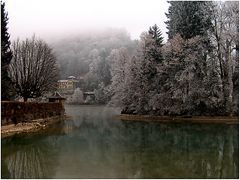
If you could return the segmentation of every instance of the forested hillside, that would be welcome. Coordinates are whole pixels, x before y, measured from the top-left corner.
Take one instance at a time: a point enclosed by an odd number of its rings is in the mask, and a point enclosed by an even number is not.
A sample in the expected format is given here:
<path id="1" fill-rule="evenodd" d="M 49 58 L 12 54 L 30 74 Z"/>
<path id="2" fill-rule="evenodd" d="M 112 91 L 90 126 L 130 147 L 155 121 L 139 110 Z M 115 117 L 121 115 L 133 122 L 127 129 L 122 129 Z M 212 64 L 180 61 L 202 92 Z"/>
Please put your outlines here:
<path id="1" fill-rule="evenodd" d="M 135 50 L 137 42 L 130 39 L 130 37 L 125 30 L 117 29 L 107 29 L 102 31 L 94 31 L 64 38 L 57 41 L 54 41 L 51 43 L 55 53 L 58 60 L 58 64 L 60 69 L 60 78 L 65 79 L 69 76 L 74 76 L 78 78 L 82 78 L 84 81 L 80 88 L 84 91 L 94 91 L 96 96 L 96 103 L 103 104 L 108 103 L 111 97 L 111 93 L 109 93 L 109 88 L 108 88 L 111 83 L 112 76 L 111 75 L 111 66 L 112 61 L 110 57 L 112 52 L 119 48 L 126 47 L 131 54 Z"/>
<path id="2" fill-rule="evenodd" d="M 111 50 L 118 48 L 123 47 L 129 48 L 130 50 L 134 48 L 135 43 L 131 40 L 129 35 L 125 30 L 117 29 L 106 29 L 106 30 L 81 33 L 67 37 L 60 38 L 50 43 L 52 46 L 58 59 L 61 72 L 61 78 L 65 78 L 72 75 L 77 77 L 82 76 L 89 72 L 89 68 L 90 64 L 94 64 L 94 62 L 98 59 L 105 61 L 110 54 Z"/>

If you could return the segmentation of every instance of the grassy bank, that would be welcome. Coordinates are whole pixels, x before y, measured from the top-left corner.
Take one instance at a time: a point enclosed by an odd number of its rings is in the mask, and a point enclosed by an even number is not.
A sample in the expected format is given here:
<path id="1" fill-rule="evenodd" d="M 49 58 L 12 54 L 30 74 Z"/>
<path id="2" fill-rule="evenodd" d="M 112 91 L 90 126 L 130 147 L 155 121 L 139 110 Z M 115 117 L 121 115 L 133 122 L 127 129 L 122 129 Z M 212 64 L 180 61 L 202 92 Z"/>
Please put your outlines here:
<path id="1" fill-rule="evenodd" d="M 205 124 L 203 123 L 210 124 L 238 124 L 239 122 L 239 117 L 235 116 L 231 117 L 229 116 L 159 116 L 141 115 L 136 115 L 123 114 L 116 116 L 117 119 L 129 121 L 137 121 L 150 122 L 169 123 L 196 123 Z"/>

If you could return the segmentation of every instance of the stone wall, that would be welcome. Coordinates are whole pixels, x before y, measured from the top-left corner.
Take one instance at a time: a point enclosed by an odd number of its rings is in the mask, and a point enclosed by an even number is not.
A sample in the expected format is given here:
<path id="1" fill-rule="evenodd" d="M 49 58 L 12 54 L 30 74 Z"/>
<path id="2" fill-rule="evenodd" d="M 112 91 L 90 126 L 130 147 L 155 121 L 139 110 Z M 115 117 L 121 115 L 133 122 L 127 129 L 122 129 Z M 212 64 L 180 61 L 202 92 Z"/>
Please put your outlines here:
<path id="1" fill-rule="evenodd" d="M 55 116 L 63 116 L 65 111 L 64 108 L 63 104 L 59 103 L 54 103 L 56 102 L 49 103 L 25 102 L 4 101 L 2 101 L 1 104 L 1 125 L 14 124 L 16 124 L 20 122 L 30 122 L 37 119 L 42 119 Z"/>

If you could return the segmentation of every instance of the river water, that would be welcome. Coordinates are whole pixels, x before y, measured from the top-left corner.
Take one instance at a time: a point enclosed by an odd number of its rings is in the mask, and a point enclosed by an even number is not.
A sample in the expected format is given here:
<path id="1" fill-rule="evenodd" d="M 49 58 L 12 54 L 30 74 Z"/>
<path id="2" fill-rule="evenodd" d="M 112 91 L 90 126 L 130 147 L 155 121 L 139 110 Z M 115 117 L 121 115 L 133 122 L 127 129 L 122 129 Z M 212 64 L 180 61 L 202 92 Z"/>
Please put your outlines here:
<path id="1" fill-rule="evenodd" d="M 72 118 L 55 125 L 44 132 L 27 135 L 20 135 L 9 138 L 2 139 L 1 160 L 1 177 L 4 178 L 116 178 L 239 178 L 239 137 L 238 125 L 229 125 L 169 124 L 121 121 L 114 118 L 114 115 L 119 114 L 119 110 L 103 107 L 105 106 L 73 106 L 65 105 L 66 113 L 72 117 Z"/>

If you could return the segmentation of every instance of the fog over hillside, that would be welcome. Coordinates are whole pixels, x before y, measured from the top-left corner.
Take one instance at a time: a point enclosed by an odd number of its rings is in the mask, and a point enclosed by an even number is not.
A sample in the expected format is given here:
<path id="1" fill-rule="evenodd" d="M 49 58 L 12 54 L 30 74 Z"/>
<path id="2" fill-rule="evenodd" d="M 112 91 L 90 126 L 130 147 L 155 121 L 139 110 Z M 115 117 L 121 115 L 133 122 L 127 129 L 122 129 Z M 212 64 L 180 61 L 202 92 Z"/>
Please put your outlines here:
<path id="1" fill-rule="evenodd" d="M 131 40 L 129 34 L 126 30 L 122 29 L 116 29 L 110 28 L 100 31 L 91 31 L 83 33 L 72 35 L 49 41 L 51 46 L 54 51 L 60 66 L 60 72 L 61 78 L 65 78 L 72 75 L 77 77 L 80 76 L 84 76 L 89 70 L 89 65 L 95 61 L 101 56 L 106 59 L 110 54 L 113 49 L 117 49 L 122 47 L 126 47 L 132 52 L 136 44 L 136 41 Z"/>
<path id="2" fill-rule="evenodd" d="M 62 0 L 43 0 L 39 1 L 25 0 L 11 0 L 6 2 L 6 8 L 10 17 L 9 26 L 9 31 L 11 35 L 11 39 L 21 38 L 25 38 L 34 33 L 45 40 L 62 37 L 89 31 L 101 31 L 107 28 L 121 28 L 125 29 L 129 32 L 131 39 L 139 39 L 140 34 L 150 26 L 156 23 L 160 26 L 166 40 L 167 38 L 166 32 L 167 30 L 164 21 L 168 20 L 165 15 L 169 5 L 166 0 L 140 0 L 142 1 L 134 0 L 121 0 L 117 1 L 107 0 L 89 0 L 85 1 L 75 0 L 70 0 L 66 1 Z"/>

